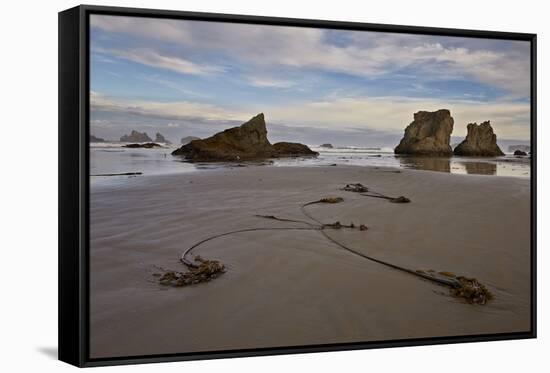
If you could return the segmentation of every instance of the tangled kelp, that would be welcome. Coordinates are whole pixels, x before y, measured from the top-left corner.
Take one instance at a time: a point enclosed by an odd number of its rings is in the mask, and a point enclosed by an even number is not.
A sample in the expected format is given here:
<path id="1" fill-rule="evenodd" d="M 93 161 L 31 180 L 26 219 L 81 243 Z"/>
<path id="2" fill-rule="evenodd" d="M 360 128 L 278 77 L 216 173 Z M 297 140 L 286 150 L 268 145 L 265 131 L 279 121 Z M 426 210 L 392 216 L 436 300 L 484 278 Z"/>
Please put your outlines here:
<path id="1" fill-rule="evenodd" d="M 451 272 L 447 271 L 442 271 L 438 272 L 431 270 L 416 270 L 415 272 L 421 277 L 448 288 L 450 293 L 453 297 L 460 298 L 470 304 L 478 304 L 483 305 L 493 298 L 492 293 L 482 284 L 476 279 L 462 276 L 458 276 Z"/>
<path id="2" fill-rule="evenodd" d="M 358 193 L 364 196 L 378 198 L 386 199 L 390 202 L 395 203 L 407 203 L 411 202 L 410 199 L 404 196 L 394 197 L 387 196 L 381 193 L 375 191 L 369 190 L 369 188 L 365 186 L 360 183 L 350 183 L 352 184 L 347 184 L 340 190 L 351 192 Z"/>
<path id="3" fill-rule="evenodd" d="M 188 265 L 186 264 L 188 271 L 184 272 L 176 271 L 165 271 L 159 278 L 159 283 L 166 286 L 181 287 L 210 281 L 218 277 L 225 272 L 225 266 L 217 260 L 210 260 L 204 259 L 197 255 L 194 259 L 196 264 Z"/>
<path id="4" fill-rule="evenodd" d="M 357 226 L 352 222 L 348 225 L 339 222 L 329 223 L 323 223 L 308 212 L 306 207 L 316 204 L 332 204 L 344 202 L 344 198 L 331 196 L 305 203 L 300 206 L 303 215 L 312 220 L 314 223 L 302 220 L 284 218 L 273 215 L 255 215 L 256 217 L 284 222 L 304 224 L 308 227 L 263 227 L 242 229 L 223 233 L 208 237 L 188 248 L 182 255 L 180 261 L 189 268 L 188 272 L 166 271 L 159 279 L 159 284 L 179 287 L 207 282 L 219 276 L 226 271 L 223 264 L 215 260 L 204 260 L 199 255 L 190 260 L 193 250 L 204 243 L 221 237 L 239 233 L 270 230 L 317 230 L 327 239 L 341 248 L 357 256 L 424 279 L 440 285 L 448 287 L 452 296 L 463 299 L 470 304 L 478 304 L 483 305 L 493 298 L 491 292 L 475 278 L 469 278 L 446 271 L 436 272 L 432 270 L 414 270 L 396 265 L 367 255 L 346 245 L 327 234 L 326 230 L 355 229 L 365 232 L 369 228 L 363 224 Z M 359 193 L 365 196 L 383 198 L 395 203 L 407 203 L 411 201 L 405 196 L 396 197 L 389 197 L 377 192 L 370 191 L 369 188 L 359 183 L 346 185 L 342 190 Z"/>
<path id="5" fill-rule="evenodd" d="M 469 278 L 462 276 L 455 277 L 459 284 L 455 287 L 451 289 L 451 294 L 456 297 L 462 298 L 467 302 L 471 304 L 479 304 L 483 305 L 493 298 L 492 294 L 483 284 L 479 283 L 477 279 L 473 278 Z"/>
<path id="6" fill-rule="evenodd" d="M 439 272 L 439 276 L 432 270 L 427 272 L 420 270 L 414 270 L 396 265 L 364 254 L 347 246 L 331 237 L 326 232 L 320 231 L 326 238 L 338 246 L 358 256 L 406 273 L 420 277 L 424 279 L 449 288 L 451 295 L 462 299 L 471 304 L 485 304 L 488 300 L 492 299 L 492 295 L 484 285 L 480 284 L 477 280 L 455 275 L 451 272 L 444 271 Z M 347 184 L 342 190 L 359 193 L 365 195 L 363 191 L 370 189 L 359 183 L 353 184 Z M 327 226 L 311 215 L 305 208 L 313 204 L 322 203 L 323 199 L 320 200 L 306 203 L 301 206 L 302 213 L 306 216 L 322 226 Z M 376 192 L 370 192 L 379 194 L 368 196 L 384 198 L 394 203 L 407 203 L 411 201 L 404 196 L 396 197 L 388 197 Z M 369 229 L 364 225 L 360 225 L 360 231 Z M 331 226 L 341 228 L 341 224 L 337 222 Z M 355 228 L 354 224 L 352 223 L 345 228 Z"/>
<path id="7" fill-rule="evenodd" d="M 337 221 L 333 223 L 321 224 L 320 227 L 321 229 L 325 229 L 327 228 L 334 229 L 338 230 L 344 228 L 353 229 L 357 229 L 363 231 L 369 229 L 363 224 L 356 226 L 352 221 L 349 225 L 343 224 L 338 221 Z"/>
<path id="8" fill-rule="evenodd" d="M 342 190 L 351 192 L 362 193 L 368 192 L 369 190 L 368 188 L 360 183 L 352 183 L 350 184 L 346 184 L 346 186 L 342 188 Z"/>
<path id="9" fill-rule="evenodd" d="M 387 198 L 390 202 L 395 203 L 409 203 L 410 201 L 410 199 L 406 197 L 402 196 L 398 196 L 400 197 L 396 197 L 392 198 L 392 197 Z"/>
<path id="10" fill-rule="evenodd" d="M 304 206 L 321 203 L 329 204 L 333 204 L 342 202 L 345 200 L 341 197 L 337 197 L 332 196 L 328 197 L 324 197 L 318 200 L 306 203 Z"/>

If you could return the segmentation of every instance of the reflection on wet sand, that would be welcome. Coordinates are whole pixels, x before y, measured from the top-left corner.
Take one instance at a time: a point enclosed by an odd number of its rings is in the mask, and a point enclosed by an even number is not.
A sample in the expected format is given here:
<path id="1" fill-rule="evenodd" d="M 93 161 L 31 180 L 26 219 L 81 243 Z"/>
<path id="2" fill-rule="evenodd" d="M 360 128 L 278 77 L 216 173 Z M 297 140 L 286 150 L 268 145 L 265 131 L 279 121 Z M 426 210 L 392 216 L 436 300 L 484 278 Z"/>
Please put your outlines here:
<path id="1" fill-rule="evenodd" d="M 471 174 L 492 175 L 496 175 L 497 171 L 497 163 L 481 162 L 460 162 L 465 167 L 467 174 Z"/>
<path id="2" fill-rule="evenodd" d="M 402 167 L 406 168 L 426 170 L 444 172 L 451 172 L 450 162 L 450 158 L 444 157 L 406 157 L 398 157 Z"/>
<path id="3" fill-rule="evenodd" d="M 415 169 L 452 173 L 486 175 L 497 175 L 497 165 L 495 162 L 479 161 L 475 160 L 469 161 L 457 161 L 456 159 L 443 157 L 421 157 L 401 156 L 403 157 L 398 157 L 401 167 Z"/>

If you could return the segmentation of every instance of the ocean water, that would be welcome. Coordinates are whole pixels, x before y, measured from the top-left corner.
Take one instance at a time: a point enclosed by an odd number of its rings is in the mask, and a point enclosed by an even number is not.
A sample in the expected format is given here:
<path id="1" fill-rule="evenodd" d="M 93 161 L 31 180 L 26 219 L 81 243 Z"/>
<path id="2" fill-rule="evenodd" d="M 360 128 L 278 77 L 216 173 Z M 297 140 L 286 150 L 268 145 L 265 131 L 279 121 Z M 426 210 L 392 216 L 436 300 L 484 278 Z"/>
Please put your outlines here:
<path id="1" fill-rule="evenodd" d="M 261 162 L 254 162 L 192 163 L 170 154 L 177 147 L 173 145 L 150 149 L 134 149 L 124 148 L 122 143 L 91 143 L 90 148 L 90 171 L 92 184 L 115 179 L 126 179 L 130 176 L 107 177 L 97 175 L 140 172 L 145 175 L 152 175 L 188 172 L 194 172 L 198 170 L 248 166 L 262 166 L 269 167 L 292 166 L 296 167 L 305 166 L 347 165 L 362 166 L 386 167 L 400 169 L 416 169 L 459 174 L 475 174 L 529 178 L 531 173 L 531 159 L 527 157 L 516 157 L 510 154 L 500 157 L 479 158 L 475 157 L 455 157 L 447 158 L 400 156 L 395 155 L 391 148 L 336 147 L 331 149 L 322 147 L 310 146 L 314 150 L 320 153 L 317 158 L 307 158 L 301 157 L 269 160 Z"/>

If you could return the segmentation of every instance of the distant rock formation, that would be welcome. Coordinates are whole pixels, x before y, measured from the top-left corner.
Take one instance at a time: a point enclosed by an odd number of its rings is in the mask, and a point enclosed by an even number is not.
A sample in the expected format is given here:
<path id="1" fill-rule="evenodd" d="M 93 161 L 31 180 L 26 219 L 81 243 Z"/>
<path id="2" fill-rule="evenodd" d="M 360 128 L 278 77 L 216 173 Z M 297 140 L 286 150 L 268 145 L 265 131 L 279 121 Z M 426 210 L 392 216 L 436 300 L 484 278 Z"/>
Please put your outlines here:
<path id="1" fill-rule="evenodd" d="M 194 140 L 200 140 L 200 138 L 195 136 L 185 136 L 187 137 L 183 137 L 180 142 L 183 145 L 185 145 L 189 143 Z"/>
<path id="2" fill-rule="evenodd" d="M 161 133 L 157 132 L 156 135 L 155 141 L 156 143 L 160 143 L 171 144 L 171 142 L 164 137 Z"/>
<path id="3" fill-rule="evenodd" d="M 465 156 L 479 156 L 483 157 L 488 156 L 502 156 L 504 154 L 498 146 L 496 134 L 494 133 L 489 120 L 478 125 L 477 123 L 470 123 L 467 127 L 467 135 L 464 141 L 461 142 L 454 150 L 454 155 Z"/>
<path id="4" fill-rule="evenodd" d="M 528 145 L 511 145 L 509 146 L 508 147 L 508 152 L 514 152 L 518 150 L 528 153 L 531 151 L 531 147 Z"/>
<path id="5" fill-rule="evenodd" d="M 515 150 L 514 152 L 514 156 L 526 156 L 527 154 L 527 153 L 521 150 Z"/>
<path id="6" fill-rule="evenodd" d="M 333 145 L 329 143 L 325 143 L 325 144 L 320 145 L 320 147 L 327 148 L 328 148 L 332 149 L 333 147 Z"/>
<path id="7" fill-rule="evenodd" d="M 105 142 L 106 141 L 102 138 L 96 137 L 95 136 L 90 134 L 90 140 L 88 141 L 97 143 L 101 142 Z"/>
<path id="8" fill-rule="evenodd" d="M 148 136 L 146 132 L 142 133 L 138 132 L 139 131 L 132 130 L 131 134 L 129 135 L 124 135 L 120 138 L 120 142 L 130 142 L 134 143 L 147 142 L 152 142 L 153 140 Z"/>
<path id="9" fill-rule="evenodd" d="M 420 111 L 414 114 L 414 120 L 406 127 L 404 136 L 394 151 L 397 154 L 425 155 L 440 156 L 448 156 L 452 155 L 452 149 L 450 145 L 450 136 L 453 129 L 454 121 L 450 114 L 450 110 L 442 109 L 434 112 Z"/>
<path id="10" fill-rule="evenodd" d="M 154 148 L 158 147 L 161 148 L 162 146 L 156 143 L 152 142 L 148 143 L 134 143 L 125 145 L 122 147 L 131 148 Z"/>
<path id="11" fill-rule="evenodd" d="M 318 154 L 304 145 L 295 143 L 279 143 L 272 145 L 267 138 L 267 131 L 263 113 L 260 113 L 245 123 L 240 126 L 227 129 L 208 138 L 200 140 L 196 140 L 184 145 L 172 152 L 173 155 L 181 155 L 190 160 L 197 161 L 219 161 L 252 160 L 276 157 L 299 156 L 314 156 Z"/>

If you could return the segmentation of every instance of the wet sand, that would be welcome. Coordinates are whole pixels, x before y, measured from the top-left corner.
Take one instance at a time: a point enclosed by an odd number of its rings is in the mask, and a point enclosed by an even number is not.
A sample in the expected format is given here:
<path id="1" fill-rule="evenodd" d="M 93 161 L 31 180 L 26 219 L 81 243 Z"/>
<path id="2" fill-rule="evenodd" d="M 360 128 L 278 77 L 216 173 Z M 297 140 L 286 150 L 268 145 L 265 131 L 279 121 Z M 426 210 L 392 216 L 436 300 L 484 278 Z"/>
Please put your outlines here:
<path id="1" fill-rule="evenodd" d="M 174 175 L 136 177 L 123 184 L 106 186 L 93 185 L 91 190 L 90 309 L 91 358 L 303 345 L 528 331 L 530 323 L 530 185 L 528 179 L 470 175 L 459 175 L 406 169 L 399 173 L 367 167 L 338 166 L 334 167 L 249 167 L 203 171 Z M 152 275 L 158 266 L 168 269 L 183 270 L 178 258 L 187 247 L 211 235 L 249 227 L 285 227 L 302 225 L 258 219 L 255 214 L 275 215 L 292 219 L 304 219 L 299 205 L 327 196 L 341 196 L 346 200 L 340 204 L 308 206 L 308 211 L 320 221 L 367 224 L 368 231 L 328 231 L 332 237 L 365 254 L 412 269 L 431 269 L 475 277 L 495 295 L 495 299 L 485 306 L 467 304 L 449 296 L 446 288 L 361 258 L 341 249 L 315 231 L 264 231 L 243 233 L 208 242 L 195 252 L 206 258 L 219 260 L 227 266 L 227 272 L 213 282 L 182 288 L 169 288 L 158 285 Z M 408 204 L 397 204 L 340 190 L 345 184 L 359 182 L 379 192 L 392 196 L 404 195 L 413 201 Z"/>

